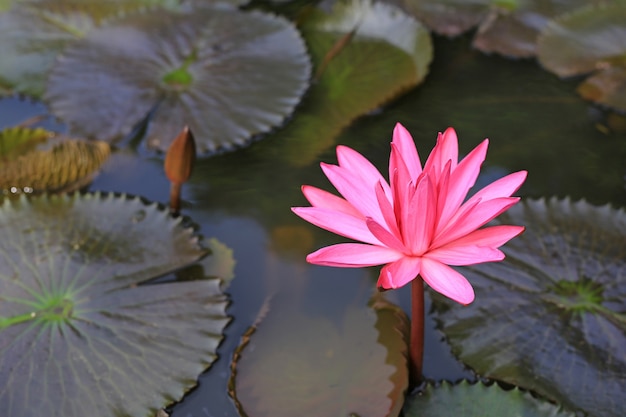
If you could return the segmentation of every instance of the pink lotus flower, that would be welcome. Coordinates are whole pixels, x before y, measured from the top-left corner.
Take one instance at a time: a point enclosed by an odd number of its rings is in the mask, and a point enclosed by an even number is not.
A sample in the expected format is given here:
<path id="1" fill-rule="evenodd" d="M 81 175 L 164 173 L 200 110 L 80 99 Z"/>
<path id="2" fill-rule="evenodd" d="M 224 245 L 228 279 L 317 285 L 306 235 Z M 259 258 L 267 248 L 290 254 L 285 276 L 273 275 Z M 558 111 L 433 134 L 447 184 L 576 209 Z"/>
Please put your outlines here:
<path id="1" fill-rule="evenodd" d="M 377 286 L 381 289 L 392 289 L 401 287 L 420 276 L 436 291 L 462 304 L 470 304 L 474 298 L 474 291 L 467 279 L 450 266 L 461 266 L 503 260 L 505 255 L 497 248 L 525 230 L 520 226 L 500 225 L 480 228 L 519 201 L 519 197 L 510 197 L 526 179 L 527 171 L 520 171 L 506 176 L 481 189 L 466 201 L 466 197 L 477 178 L 488 147 L 487 138 L 459 162 L 457 135 L 451 127 L 438 136 L 437 143 L 423 167 L 411 135 L 402 125 L 398 124 L 394 128 L 389 167 L 389 184 L 367 159 L 350 147 L 337 146 L 338 166 L 322 163 L 321 168 L 343 198 L 312 186 L 302 186 L 302 192 L 313 207 L 297 207 L 291 208 L 298 216 L 317 226 L 337 234 L 364 243 L 341 243 L 323 248 L 307 256 L 307 261 L 314 264 L 341 267 L 365 267 L 385 264 L 380 273 Z"/>

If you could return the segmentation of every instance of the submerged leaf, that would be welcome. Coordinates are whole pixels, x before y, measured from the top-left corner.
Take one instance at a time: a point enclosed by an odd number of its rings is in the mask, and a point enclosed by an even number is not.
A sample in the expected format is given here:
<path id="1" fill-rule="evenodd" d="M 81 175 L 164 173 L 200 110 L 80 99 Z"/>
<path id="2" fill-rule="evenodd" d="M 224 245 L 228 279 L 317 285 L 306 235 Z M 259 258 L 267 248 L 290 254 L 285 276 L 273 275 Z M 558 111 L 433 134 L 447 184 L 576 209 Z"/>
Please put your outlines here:
<path id="1" fill-rule="evenodd" d="M 626 112 L 626 2 L 617 2 L 613 4 L 584 8 L 556 19 L 542 32 L 538 44 L 539 60 L 544 67 L 562 77 L 592 73 L 595 73 L 578 88 L 583 97 Z"/>
<path id="2" fill-rule="evenodd" d="M 137 198 L 109 195 L 76 194 L 5 201 L 0 210 L 0 228 L 5 239 L 0 240 L 0 368 L 0 397 L 5 415 L 27 417 L 54 416 L 153 416 L 158 409 L 182 397 L 183 393 L 194 385 L 197 377 L 215 358 L 222 331 L 229 320 L 225 313 L 226 299 L 219 289 L 219 279 L 139 285 L 148 279 L 168 273 L 198 259 L 205 254 L 192 231 L 155 204 L 148 205 Z"/>
<path id="3" fill-rule="evenodd" d="M 456 36 L 478 25 L 479 27 L 474 38 L 473 46 L 484 52 L 492 52 L 515 57 L 529 57 L 536 55 L 536 43 L 538 34 L 548 23 L 552 18 L 566 12 L 588 4 L 588 0 L 475 0 L 471 1 L 463 0 L 405 0 L 408 7 L 436 33 L 452 36 Z"/>
<path id="4" fill-rule="evenodd" d="M 146 140 L 150 148 L 166 150 L 179 131 L 181 124 L 186 124 L 193 131 L 200 152 L 223 150 L 247 143 L 253 136 L 279 124 L 292 112 L 308 85 L 310 65 L 304 44 L 294 26 L 283 18 L 255 11 L 244 12 L 232 7 L 196 4 L 173 11 L 159 10 L 117 21 L 114 26 L 91 31 L 86 38 L 69 47 L 52 71 L 46 97 L 56 115 L 70 124 L 71 128 L 85 136 L 113 141 L 128 133 L 152 111 Z"/>
<path id="5" fill-rule="evenodd" d="M 374 309 L 350 307 L 337 323 L 324 318 L 307 316 L 298 311 L 276 310 L 276 303 L 249 338 L 239 358 L 237 354 L 235 385 L 236 400 L 243 415 L 259 417 L 306 416 L 327 417 L 357 415 L 361 417 L 398 416 L 408 383 L 405 339 L 407 319 L 400 310 L 380 301 Z"/>
<path id="6" fill-rule="evenodd" d="M 319 153 L 331 146 L 336 136 L 356 118 L 379 107 L 419 84 L 426 76 L 432 57 L 432 45 L 429 33 L 418 21 L 391 5 L 367 0 L 348 0 L 335 3 L 332 14 L 327 14 L 320 10 L 314 11 L 302 25 L 302 30 L 310 49 L 319 77 L 309 91 L 293 120 L 279 135 L 283 139 L 280 153 L 289 164 L 307 165 L 317 158 Z"/>
<path id="7" fill-rule="evenodd" d="M 81 187 L 90 181 L 93 175 L 102 165 L 110 155 L 110 146 L 105 142 L 89 142 L 66 138 L 40 128 L 33 129 L 20 127 L 16 127 L 0 131 L 0 189 L 5 194 L 71 191 Z M 51 141 L 49 148 L 37 149 L 45 141 Z"/>
<path id="8" fill-rule="evenodd" d="M 523 224 L 527 226 L 526 233 L 505 245 L 506 258 L 503 262 L 463 268 L 476 292 L 476 302 L 468 307 L 454 308 L 441 300 L 436 304 L 438 313 L 437 319 L 458 357 L 480 374 L 529 389 L 574 409 L 581 409 L 595 417 L 620 417 L 624 411 L 622 396 L 626 388 L 626 212 L 605 207 L 596 207 L 583 202 L 551 199 L 550 201 L 528 201 L 514 207 L 501 217 L 502 223 Z"/>
<path id="9" fill-rule="evenodd" d="M 575 414 L 561 410 L 558 406 L 534 397 L 529 393 L 516 388 L 505 391 L 496 384 L 489 386 L 482 383 L 471 384 L 466 381 L 453 385 L 445 381 L 439 386 L 427 385 L 423 390 L 409 398 L 404 408 L 404 417 L 440 417 L 444 416 L 467 417 L 495 417 L 516 416 L 539 417 L 574 417 Z"/>

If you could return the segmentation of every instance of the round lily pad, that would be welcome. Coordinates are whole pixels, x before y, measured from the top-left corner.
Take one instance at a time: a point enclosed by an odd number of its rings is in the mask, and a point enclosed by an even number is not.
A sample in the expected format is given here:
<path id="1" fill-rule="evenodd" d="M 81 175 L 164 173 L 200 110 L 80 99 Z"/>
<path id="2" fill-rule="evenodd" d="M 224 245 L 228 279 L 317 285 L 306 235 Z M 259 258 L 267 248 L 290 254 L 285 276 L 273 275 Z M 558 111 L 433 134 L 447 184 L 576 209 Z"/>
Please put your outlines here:
<path id="1" fill-rule="evenodd" d="M 455 385 L 445 381 L 437 387 L 429 384 L 422 390 L 408 399 L 404 408 L 404 417 L 440 417 L 444 416 L 469 417 L 575 417 L 574 413 L 564 411 L 558 406 L 534 397 L 529 393 L 516 388 L 505 390 L 494 384 L 488 386 L 482 383 L 471 384 L 465 380 Z"/>
<path id="2" fill-rule="evenodd" d="M 542 33 L 538 41 L 538 54 L 541 64 L 549 70 L 562 77 L 592 73 L 595 73 L 579 87 L 579 92 L 586 98 L 626 112 L 626 2 L 614 2 L 616 3 L 585 7 L 560 17 L 551 22 Z"/>
<path id="3" fill-rule="evenodd" d="M 401 408 L 408 383 L 406 334 L 408 330 L 408 320 L 400 309 L 379 298 L 373 305 L 374 309 L 363 307 L 348 307 L 344 315 L 336 320 L 305 315 L 300 308 L 283 308 L 274 302 L 258 326 L 249 332 L 234 357 L 234 379 L 231 383 L 239 410 L 243 416 L 291 417 L 297 415 L 323 417 L 348 416 L 372 417 L 397 416 Z"/>
<path id="4" fill-rule="evenodd" d="M 89 142 L 68 138 L 40 128 L 35 129 L 20 127 L 14 127 L 0 131 L 0 191 L 5 194 L 55 192 L 75 190 L 87 184 L 110 155 L 110 147 L 108 143 L 100 141 Z"/>
<path id="5" fill-rule="evenodd" d="M 246 143 L 254 136 L 280 124 L 292 111 L 309 84 L 310 64 L 304 43 L 293 24 L 277 16 L 256 11 L 242 11 L 232 6 L 193 3 L 174 10 L 156 10 L 117 21 L 114 26 L 93 30 L 83 39 L 68 47 L 51 72 L 45 97 L 56 115 L 70 124 L 74 132 L 87 137 L 113 141 L 127 134 L 151 112 L 150 123 L 146 138 L 148 147 L 165 151 L 183 126 L 187 124 L 193 133 L 200 152 L 226 150 Z"/>
<path id="6" fill-rule="evenodd" d="M 174 0 L 41 0 L 37 1 L 21 1 L 16 3 L 11 10 L 0 14 L 0 49 L 2 56 L 0 63 L 0 85 L 8 90 L 40 97 L 44 92 L 47 73 L 50 69 L 55 58 L 70 41 L 82 38 L 87 32 L 100 25 L 128 13 L 140 11 L 148 6 L 172 4 Z"/>
<path id="7" fill-rule="evenodd" d="M 225 313 L 227 300 L 220 290 L 219 279 L 192 281 L 169 281 L 142 285 L 146 280 L 166 274 L 195 261 L 206 254 L 191 230 L 155 204 L 147 204 L 137 198 L 95 194 L 74 194 L 5 200 L 0 210 L 0 229 L 5 237 L 0 243 L 0 361 L 0 397 L 5 415 L 27 417 L 52 416 L 154 416 L 155 411 L 178 399 L 195 384 L 196 379 L 216 357 L 216 350 L 222 338 L 222 331 L 229 320 Z"/>
<path id="8" fill-rule="evenodd" d="M 504 55 L 516 57 L 527 57 L 534 56 L 536 52 L 536 43 L 538 34 L 548 23 L 551 19 L 561 14 L 588 4 L 588 0 L 477 0 L 473 1 L 461 0 L 405 0 L 407 4 L 433 31 L 450 36 L 454 36 L 466 31 L 477 25 L 479 26 L 473 41 L 473 46 L 484 52 L 490 53 L 494 52 Z"/>
<path id="9" fill-rule="evenodd" d="M 596 417 L 618 417 L 624 414 L 623 394 L 626 390 L 626 212 L 606 207 L 595 207 L 583 201 L 553 200 L 526 201 L 514 207 L 501 217 L 501 222 L 527 225 L 525 233 L 505 246 L 506 259 L 502 262 L 465 268 L 464 272 L 476 291 L 476 302 L 468 307 L 455 308 L 439 297 L 435 303 L 438 323 L 448 338 L 456 355 L 480 374 L 532 390 L 573 409 L 580 409 Z"/>

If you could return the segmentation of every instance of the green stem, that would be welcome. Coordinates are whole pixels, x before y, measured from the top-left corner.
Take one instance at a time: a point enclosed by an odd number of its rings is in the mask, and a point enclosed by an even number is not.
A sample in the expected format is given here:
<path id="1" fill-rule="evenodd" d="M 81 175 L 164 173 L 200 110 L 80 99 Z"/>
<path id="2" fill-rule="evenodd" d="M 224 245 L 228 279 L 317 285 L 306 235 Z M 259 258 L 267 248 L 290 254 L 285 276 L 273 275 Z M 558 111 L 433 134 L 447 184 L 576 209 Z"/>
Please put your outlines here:
<path id="1" fill-rule="evenodd" d="M 412 314 L 411 321 L 411 330 L 409 350 L 410 355 L 410 380 L 411 388 L 415 388 L 422 382 L 423 374 L 424 331 L 424 286 L 422 276 L 417 276 L 411 283 L 411 310 Z"/>
<path id="2" fill-rule="evenodd" d="M 32 320 L 36 317 L 36 313 L 32 312 L 12 317 L 0 317 L 0 329 L 3 329 L 9 326 L 25 322 Z"/>

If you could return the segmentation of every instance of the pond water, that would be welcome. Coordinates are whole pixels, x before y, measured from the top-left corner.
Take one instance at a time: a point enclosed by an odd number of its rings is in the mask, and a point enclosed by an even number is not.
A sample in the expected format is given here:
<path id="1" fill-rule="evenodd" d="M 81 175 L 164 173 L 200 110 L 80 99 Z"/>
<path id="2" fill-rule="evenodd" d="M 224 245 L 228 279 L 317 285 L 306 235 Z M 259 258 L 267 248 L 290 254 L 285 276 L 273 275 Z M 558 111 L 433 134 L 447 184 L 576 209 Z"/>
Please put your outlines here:
<path id="1" fill-rule="evenodd" d="M 471 49 L 468 36 L 454 40 L 435 38 L 435 57 L 425 83 L 387 106 L 359 119 L 337 137 L 335 142 L 355 148 L 385 172 L 392 130 L 396 121 L 404 124 L 413 135 L 424 157 L 434 145 L 437 133 L 452 125 L 459 135 L 461 152 L 466 153 L 486 137 L 490 137 L 490 149 L 478 185 L 483 185 L 510 172 L 525 169 L 530 173 L 518 195 L 524 198 L 570 196 L 575 200 L 583 198 L 595 204 L 626 206 L 626 123 L 623 117 L 603 110 L 582 100 L 574 91 L 579 80 L 561 80 L 541 68 L 535 60 L 509 60 L 496 56 L 488 56 Z M 270 137 L 241 150 L 199 160 L 189 183 L 183 187 L 183 214 L 191 217 L 204 237 L 215 237 L 232 249 L 236 261 L 235 278 L 228 288 L 231 302 L 228 312 L 233 317 L 219 351 L 220 358 L 199 380 L 199 386 L 173 408 L 173 417 L 237 416 L 237 412 L 227 390 L 232 355 L 245 331 L 254 323 L 265 302 L 272 296 L 269 309 L 297 308 L 305 314 L 339 320 L 348 305 L 366 305 L 374 289 L 378 269 L 337 269 L 307 265 L 304 259 L 307 253 L 324 245 L 338 242 L 341 238 L 315 228 L 293 215 L 289 207 L 307 205 L 299 190 L 302 183 L 332 189 L 319 168 L 319 162 L 337 163 L 333 143 L 317 157 L 305 161 L 289 160 L 278 151 L 284 144 Z M 169 184 L 162 170 L 163 156 L 146 152 L 143 147 L 124 146 L 117 150 L 88 189 L 140 195 L 152 201 L 168 202 Z M 452 356 L 430 316 L 427 320 L 424 373 L 427 379 L 452 381 L 473 377 Z M 14 99 L 0 100 L 0 126 L 8 126 L 42 111 L 44 106 Z M 408 312 L 410 305 L 409 288 L 402 288 L 386 295 Z M 49 120 L 46 125 L 63 131 L 61 126 Z M 289 313 L 282 320 L 288 323 Z"/>

